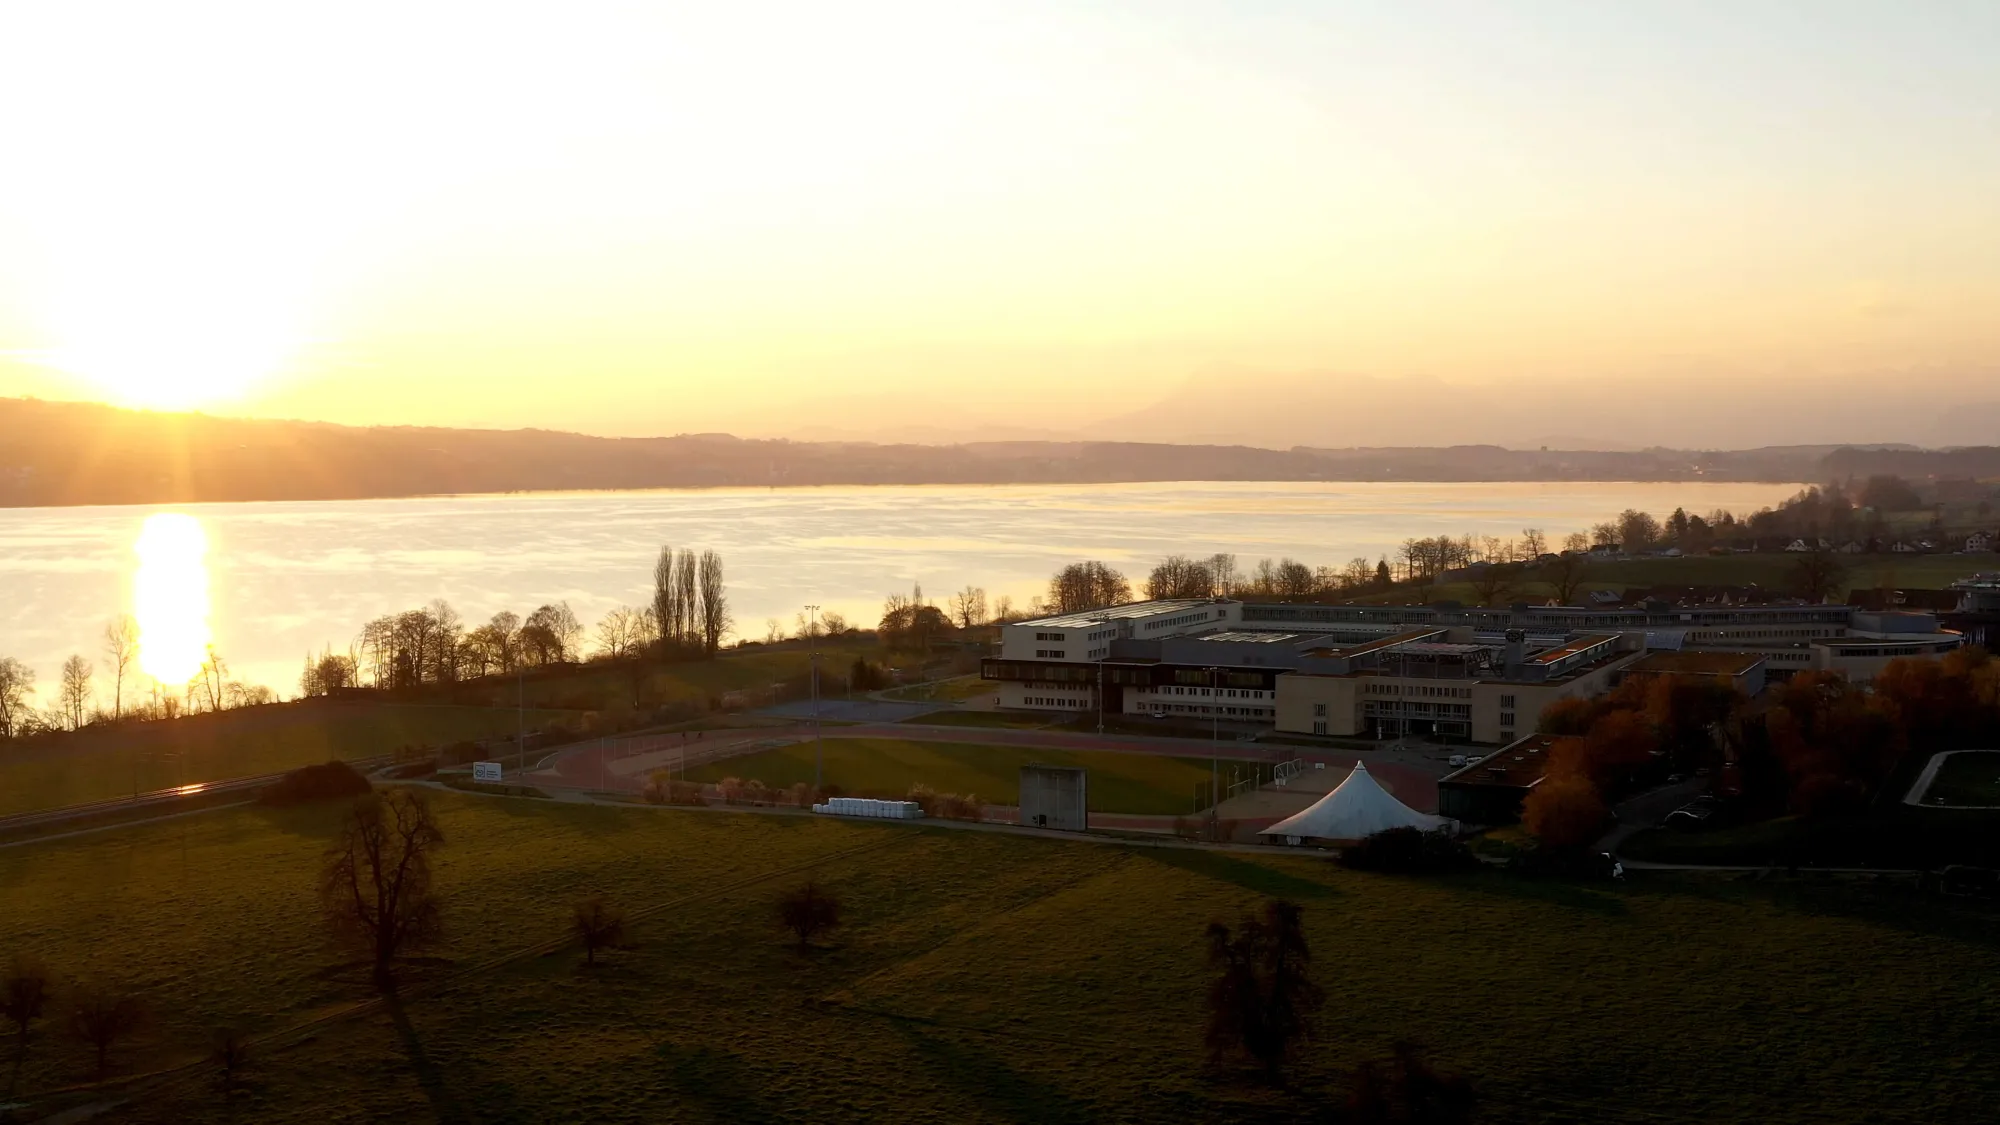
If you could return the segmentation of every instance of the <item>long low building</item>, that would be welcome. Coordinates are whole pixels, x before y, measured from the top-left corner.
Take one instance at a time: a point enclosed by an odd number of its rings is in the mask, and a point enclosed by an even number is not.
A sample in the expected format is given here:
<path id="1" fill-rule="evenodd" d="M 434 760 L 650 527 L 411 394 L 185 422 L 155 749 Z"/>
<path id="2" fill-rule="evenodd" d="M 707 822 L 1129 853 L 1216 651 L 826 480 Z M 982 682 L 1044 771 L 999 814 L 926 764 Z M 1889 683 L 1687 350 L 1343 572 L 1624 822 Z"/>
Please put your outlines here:
<path id="1" fill-rule="evenodd" d="M 1004 625 L 999 654 L 983 662 L 982 676 L 997 683 L 1002 708 L 1064 713 L 1091 712 L 1199 719 L 1274 727 L 1283 732 L 1353 737 L 1426 736 L 1434 739 L 1506 744 L 1534 730 L 1543 710 L 1563 697 L 1590 697 L 1610 689 L 1628 669 L 1717 667 L 1752 695 L 1765 677 L 1819 667 L 1868 679 L 1893 656 L 1945 652 L 1963 642 L 1925 613 L 1868 613 L 1849 606 L 1766 605 L 1597 609 L 1569 607 L 1337 606 L 1189 599 L 1132 603 Z M 1649 653 L 1689 653 L 1642 666 Z"/>

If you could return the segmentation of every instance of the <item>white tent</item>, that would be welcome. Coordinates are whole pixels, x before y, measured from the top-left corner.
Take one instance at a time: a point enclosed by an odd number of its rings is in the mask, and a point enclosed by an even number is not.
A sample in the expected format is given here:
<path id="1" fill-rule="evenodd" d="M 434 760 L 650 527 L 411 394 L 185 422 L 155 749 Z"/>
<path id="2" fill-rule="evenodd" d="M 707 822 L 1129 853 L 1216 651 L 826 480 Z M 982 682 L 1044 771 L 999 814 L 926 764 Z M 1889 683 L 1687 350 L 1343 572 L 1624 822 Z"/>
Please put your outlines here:
<path id="1" fill-rule="evenodd" d="M 1357 763 L 1347 779 L 1308 808 L 1263 830 L 1260 835 L 1338 840 L 1357 840 L 1390 828 L 1409 827 L 1431 830 L 1447 823 L 1446 819 L 1413 810 L 1383 788 L 1367 771 L 1364 763 Z"/>

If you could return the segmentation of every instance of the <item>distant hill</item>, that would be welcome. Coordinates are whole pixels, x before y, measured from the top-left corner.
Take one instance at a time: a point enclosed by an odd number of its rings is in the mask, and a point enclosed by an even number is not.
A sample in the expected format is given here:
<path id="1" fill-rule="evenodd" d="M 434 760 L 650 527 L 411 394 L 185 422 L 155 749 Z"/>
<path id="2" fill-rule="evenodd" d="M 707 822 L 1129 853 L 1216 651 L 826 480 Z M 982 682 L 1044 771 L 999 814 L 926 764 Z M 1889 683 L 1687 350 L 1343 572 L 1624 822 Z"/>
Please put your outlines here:
<path id="1" fill-rule="evenodd" d="M 1723 480 L 1802 481 L 1884 470 L 1922 477 L 1932 463 L 1945 475 L 2000 475 L 2000 449 L 1928 452 L 1906 448 L 1789 447 L 1729 452 L 1512 450 L 1486 445 L 1429 448 L 1267 449 L 1248 446 L 1076 441 L 1003 441 L 940 445 L 747 440 L 720 433 L 648 438 L 605 438 L 551 431 L 348 426 L 125 410 L 98 404 L 0 398 L 0 506 L 358 498 L 504 491 L 678 487 L 955 483 L 1095 483 L 1176 480 Z"/>

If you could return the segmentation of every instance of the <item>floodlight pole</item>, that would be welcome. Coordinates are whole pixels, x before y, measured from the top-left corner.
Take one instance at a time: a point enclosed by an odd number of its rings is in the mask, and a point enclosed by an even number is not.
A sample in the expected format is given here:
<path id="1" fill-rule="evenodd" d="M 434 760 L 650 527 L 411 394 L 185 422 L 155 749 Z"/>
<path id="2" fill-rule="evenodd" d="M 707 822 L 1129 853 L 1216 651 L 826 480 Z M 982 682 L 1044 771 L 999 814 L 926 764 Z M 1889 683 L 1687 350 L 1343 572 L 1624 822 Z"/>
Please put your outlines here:
<path id="1" fill-rule="evenodd" d="M 517 780 L 524 771 L 525 765 L 524 677 L 524 667 L 517 663 L 517 765 L 516 774 Z"/>
<path id="2" fill-rule="evenodd" d="M 1098 663 L 1098 678 L 1097 691 L 1098 713 L 1097 732 L 1101 739 L 1104 734 L 1105 703 L 1104 686 L 1104 665 L 1101 659 Z"/>
<path id="3" fill-rule="evenodd" d="M 809 644 L 809 675 L 816 746 L 815 755 L 815 794 L 823 788 L 823 736 L 820 719 L 818 688 L 817 657 L 817 635 L 816 616 L 819 605 L 809 605 L 805 607 L 809 612 L 808 640 Z"/>

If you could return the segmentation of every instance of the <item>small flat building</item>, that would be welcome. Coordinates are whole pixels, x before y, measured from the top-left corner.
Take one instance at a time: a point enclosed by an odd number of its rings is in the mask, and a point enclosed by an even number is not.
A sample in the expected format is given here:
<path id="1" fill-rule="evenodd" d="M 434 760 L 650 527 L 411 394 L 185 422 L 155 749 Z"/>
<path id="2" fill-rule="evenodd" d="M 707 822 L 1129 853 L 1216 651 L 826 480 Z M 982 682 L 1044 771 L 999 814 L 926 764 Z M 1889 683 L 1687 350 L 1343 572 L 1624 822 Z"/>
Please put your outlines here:
<path id="1" fill-rule="evenodd" d="M 1557 736 L 1537 733 L 1524 737 L 1438 781 L 1438 814 L 1472 824 L 1492 825 L 1517 821 L 1526 798 L 1546 775 L 1552 752 L 1561 744 L 1576 740 L 1571 736 Z"/>
<path id="2" fill-rule="evenodd" d="M 1750 698 L 1758 695 L 1765 688 L 1767 662 L 1762 654 L 1711 650 L 1653 651 L 1626 667 L 1623 673 L 1625 679 L 1683 678 L 1688 679 L 1712 679 L 1726 684 Z"/>

